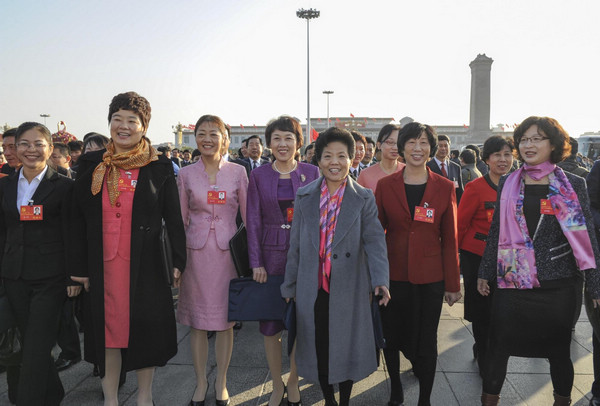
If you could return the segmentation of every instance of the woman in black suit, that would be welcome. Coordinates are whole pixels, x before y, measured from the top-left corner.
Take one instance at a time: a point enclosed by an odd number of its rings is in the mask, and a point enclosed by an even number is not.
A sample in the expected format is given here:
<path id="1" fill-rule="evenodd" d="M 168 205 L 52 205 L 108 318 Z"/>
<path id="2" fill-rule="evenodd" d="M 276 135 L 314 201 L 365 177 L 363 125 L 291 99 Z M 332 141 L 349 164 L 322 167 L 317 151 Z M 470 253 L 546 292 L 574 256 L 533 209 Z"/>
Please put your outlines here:
<path id="1" fill-rule="evenodd" d="M 22 336 L 22 361 L 18 389 L 18 405 L 59 405 L 64 395 L 64 390 L 53 361 L 51 351 L 56 341 L 65 288 L 69 296 L 80 294 L 81 286 L 68 286 L 66 261 L 68 213 L 73 181 L 58 174 L 46 164 L 53 150 L 51 135 L 48 129 L 40 123 L 27 122 L 20 125 L 15 135 L 17 155 L 23 165 L 17 172 L 0 180 L 0 240 L 1 274 L 7 295 L 15 313 L 17 324 Z"/>
<path id="2" fill-rule="evenodd" d="M 71 273 L 73 279 L 82 282 L 89 291 L 90 301 L 86 316 L 91 324 L 85 331 L 85 359 L 99 366 L 106 406 L 118 405 L 118 384 L 121 369 L 137 371 L 138 383 L 137 405 L 152 405 L 152 383 L 155 366 L 164 366 L 177 351 L 177 337 L 171 290 L 160 254 L 160 233 L 163 218 L 166 224 L 173 251 L 173 271 L 176 287 L 186 262 L 185 237 L 176 182 L 171 161 L 152 147 L 146 133 L 151 113 L 150 105 L 146 99 L 133 91 L 116 95 L 110 104 L 108 116 L 111 138 L 105 150 L 85 154 L 79 160 L 79 170 L 73 193 Z"/>

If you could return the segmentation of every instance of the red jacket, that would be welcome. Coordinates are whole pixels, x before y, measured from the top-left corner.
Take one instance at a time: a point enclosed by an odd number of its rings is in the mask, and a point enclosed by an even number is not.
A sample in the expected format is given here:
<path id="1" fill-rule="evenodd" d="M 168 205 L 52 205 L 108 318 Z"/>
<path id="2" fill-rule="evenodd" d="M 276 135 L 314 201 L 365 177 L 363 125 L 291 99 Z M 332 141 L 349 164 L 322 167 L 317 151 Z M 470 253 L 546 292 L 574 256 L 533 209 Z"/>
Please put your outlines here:
<path id="1" fill-rule="evenodd" d="M 497 196 L 496 188 L 486 175 L 467 184 L 458 208 L 458 240 L 460 249 L 482 256 L 486 245 L 486 239 L 491 223 Z"/>
<path id="2" fill-rule="evenodd" d="M 377 184 L 376 197 L 379 218 L 385 231 L 390 269 L 390 279 L 394 281 L 408 281 L 414 284 L 422 284 L 445 281 L 445 291 L 456 292 L 460 291 L 456 214 L 456 196 L 453 182 L 428 170 L 429 177 L 420 207 L 427 203 L 429 208 L 435 209 L 433 224 L 412 220 L 406 197 L 403 176 L 403 170 L 381 179 Z"/>

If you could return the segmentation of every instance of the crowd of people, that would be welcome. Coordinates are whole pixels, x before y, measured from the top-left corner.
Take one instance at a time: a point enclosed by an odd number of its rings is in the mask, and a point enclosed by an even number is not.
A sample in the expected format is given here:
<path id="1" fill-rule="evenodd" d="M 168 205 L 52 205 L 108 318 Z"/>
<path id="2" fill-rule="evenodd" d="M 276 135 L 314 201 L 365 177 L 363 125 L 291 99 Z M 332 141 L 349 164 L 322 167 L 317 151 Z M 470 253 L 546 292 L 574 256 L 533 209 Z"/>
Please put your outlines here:
<path id="1" fill-rule="evenodd" d="M 577 142 L 551 117 L 529 117 L 514 130 L 514 137 L 496 136 L 452 154 L 450 138 L 426 124 L 384 125 L 375 141 L 357 132 L 331 126 L 306 147 L 299 121 L 286 115 L 269 121 L 263 138 L 255 134 L 244 141 L 237 157 L 229 154 L 230 134 L 225 122 L 216 115 L 201 115 L 195 126 L 196 151 L 155 149 L 146 135 L 152 114 L 148 100 L 133 91 L 114 96 L 108 111 L 109 137 L 89 132 L 82 141 L 55 143 L 45 125 L 29 121 L 3 134 L 4 163 L 0 183 L 0 274 L 9 309 L 14 316 L 22 345 L 20 361 L 6 366 L 10 402 L 20 405 L 59 405 L 65 394 L 58 372 L 81 360 L 75 313 L 84 332 L 84 357 L 100 376 L 105 406 L 118 406 L 118 392 L 127 371 L 137 371 L 137 405 L 153 405 L 152 386 L 155 369 L 166 364 L 177 352 L 176 322 L 190 327 L 190 344 L 196 384 L 189 406 L 203 406 L 210 387 L 206 374 L 210 335 L 215 334 L 216 379 L 213 385 L 217 406 L 228 405 L 227 373 L 234 344 L 234 321 L 228 318 L 229 283 L 238 276 L 228 243 L 244 224 L 252 278 L 257 284 L 277 283 L 277 299 L 295 308 L 295 340 L 289 344 L 290 372 L 286 383 L 282 377 L 284 319 L 257 320 L 264 339 L 265 358 L 274 384 L 268 405 L 301 405 L 300 377 L 320 386 L 326 406 L 349 405 L 353 385 L 376 370 L 382 349 L 390 380 L 389 406 L 405 404 L 400 372 L 400 351 L 408 359 L 419 382 L 418 406 L 430 405 L 437 359 L 437 333 L 443 301 L 451 306 L 461 299 L 461 273 L 463 277 L 465 318 L 473 323 L 473 351 L 482 379 L 481 405 L 498 405 L 509 356 L 548 358 L 555 406 L 570 405 L 574 374 L 570 353 L 571 332 L 585 294 L 589 319 L 599 319 L 600 287 L 598 236 L 600 221 L 600 163 L 588 171 L 577 163 Z M 600 372 L 600 322 L 594 324 L 594 361 Z M 596 376 L 590 405 L 600 405 L 600 376 Z M 174 311 L 171 287 L 179 288 L 179 303 Z M 57 342 L 62 351 L 55 361 L 50 354 Z M 164 255 L 165 240 L 169 241 L 169 255 Z"/>

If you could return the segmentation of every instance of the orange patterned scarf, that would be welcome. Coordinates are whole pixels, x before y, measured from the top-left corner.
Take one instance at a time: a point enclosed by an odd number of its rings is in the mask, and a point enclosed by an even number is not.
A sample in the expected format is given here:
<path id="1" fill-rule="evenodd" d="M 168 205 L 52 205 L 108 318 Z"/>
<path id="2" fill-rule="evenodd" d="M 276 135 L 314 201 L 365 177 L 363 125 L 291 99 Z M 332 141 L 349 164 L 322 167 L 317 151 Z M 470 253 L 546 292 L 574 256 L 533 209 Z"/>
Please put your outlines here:
<path id="1" fill-rule="evenodd" d="M 103 154 L 103 161 L 97 166 L 93 172 L 91 189 L 93 195 L 98 194 L 102 189 L 102 185 L 106 174 L 107 180 L 108 192 L 111 206 L 114 206 L 119 195 L 118 186 L 120 175 L 119 169 L 129 170 L 145 166 L 152 161 L 156 161 L 161 153 L 151 146 L 150 141 L 144 136 L 135 148 L 129 151 L 117 154 L 112 139 L 106 147 L 107 151 Z"/>

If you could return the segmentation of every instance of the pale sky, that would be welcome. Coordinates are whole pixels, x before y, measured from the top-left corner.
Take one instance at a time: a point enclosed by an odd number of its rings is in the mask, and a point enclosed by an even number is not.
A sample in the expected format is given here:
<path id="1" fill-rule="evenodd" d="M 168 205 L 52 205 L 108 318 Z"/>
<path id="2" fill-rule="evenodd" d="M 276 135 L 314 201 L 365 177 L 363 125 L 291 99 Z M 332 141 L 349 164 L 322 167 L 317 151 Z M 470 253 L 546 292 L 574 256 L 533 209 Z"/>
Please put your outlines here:
<path id="1" fill-rule="evenodd" d="M 39 114 L 51 114 L 46 124 L 55 133 L 57 121 L 65 120 L 68 131 L 80 138 L 90 130 L 108 135 L 107 114 L 111 98 L 118 93 L 134 89 L 151 102 L 152 114 L 148 135 L 154 143 L 173 140 L 171 127 L 179 122 L 190 125 L 204 114 L 216 114 L 232 125 L 264 125 L 272 118 L 286 113 L 306 120 L 306 21 L 295 17 L 298 8 L 318 8 L 322 16 L 310 23 L 311 53 L 311 117 L 326 117 L 326 99 L 323 90 L 334 90 L 330 100 L 330 116 L 408 117 L 433 125 L 460 125 L 469 123 L 470 74 L 469 63 L 481 52 L 494 59 L 491 76 L 491 123 L 518 123 L 531 114 L 555 117 L 573 137 L 588 131 L 600 131 L 600 31 L 598 21 L 600 2 L 596 0 L 559 1 L 553 0 L 425 0 L 417 1 L 299 0 L 95 1 L 58 1 L 0 0 L 1 21 L 0 28 L 0 123 L 15 126 L 24 121 L 43 121 Z"/>

